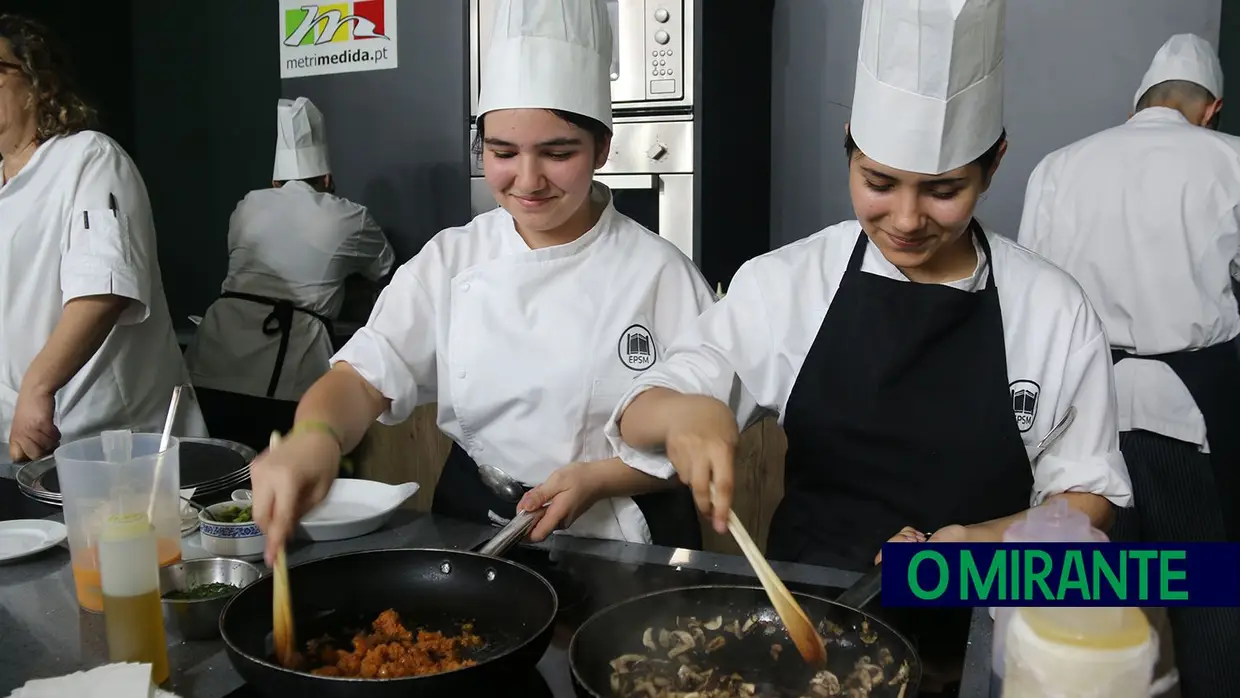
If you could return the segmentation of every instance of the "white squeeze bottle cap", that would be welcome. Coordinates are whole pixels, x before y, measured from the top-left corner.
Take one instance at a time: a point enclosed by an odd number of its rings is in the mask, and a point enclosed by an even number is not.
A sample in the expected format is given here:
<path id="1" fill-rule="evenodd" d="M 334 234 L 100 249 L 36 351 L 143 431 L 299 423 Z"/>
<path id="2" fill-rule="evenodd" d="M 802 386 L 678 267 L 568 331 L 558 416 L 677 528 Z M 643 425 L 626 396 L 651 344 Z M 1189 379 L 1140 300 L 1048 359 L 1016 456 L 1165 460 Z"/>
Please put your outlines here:
<path id="1" fill-rule="evenodd" d="M 1088 515 L 1069 506 L 1063 498 L 1057 498 L 1029 510 L 1024 519 L 1010 525 L 1005 531 L 1004 543 L 1080 543 L 1107 542 L 1109 538 L 1104 533 L 1093 527 Z M 995 621 L 993 637 L 992 670 L 1001 679 L 1004 675 L 1004 656 L 1007 627 L 1012 614 L 1016 609 L 1012 607 L 992 607 L 989 612 Z M 1074 613 L 1080 609 L 1063 609 Z"/>

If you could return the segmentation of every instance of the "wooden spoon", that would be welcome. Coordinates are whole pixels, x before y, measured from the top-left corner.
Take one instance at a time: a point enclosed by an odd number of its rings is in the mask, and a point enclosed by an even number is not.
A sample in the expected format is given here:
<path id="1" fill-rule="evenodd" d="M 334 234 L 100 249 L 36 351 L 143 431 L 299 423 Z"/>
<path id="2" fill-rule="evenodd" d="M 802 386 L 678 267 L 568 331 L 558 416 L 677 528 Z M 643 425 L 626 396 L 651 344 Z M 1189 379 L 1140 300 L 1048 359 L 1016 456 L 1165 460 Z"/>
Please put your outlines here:
<path id="1" fill-rule="evenodd" d="M 284 668 L 294 668 L 297 658 L 294 623 L 291 608 L 286 557 L 285 551 L 282 546 L 278 551 L 273 572 L 273 638 L 277 660 Z M 274 430 L 270 439 L 269 450 L 274 451 L 280 442 L 280 434 Z"/>
<path id="2" fill-rule="evenodd" d="M 751 566 L 754 570 L 780 618 L 803 659 L 812 666 L 821 666 L 827 662 L 825 645 L 807 615 L 771 567 L 749 535 L 734 511 L 729 510 L 728 528 Z"/>

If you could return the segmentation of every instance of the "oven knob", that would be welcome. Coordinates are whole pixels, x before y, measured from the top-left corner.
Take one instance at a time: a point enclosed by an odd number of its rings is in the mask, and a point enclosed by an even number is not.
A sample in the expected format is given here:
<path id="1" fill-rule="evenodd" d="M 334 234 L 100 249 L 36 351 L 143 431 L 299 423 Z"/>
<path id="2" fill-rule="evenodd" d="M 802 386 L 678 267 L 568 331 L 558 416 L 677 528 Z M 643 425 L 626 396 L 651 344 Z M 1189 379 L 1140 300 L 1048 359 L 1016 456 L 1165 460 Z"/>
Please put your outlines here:
<path id="1" fill-rule="evenodd" d="M 670 19 L 670 15 L 668 11 L 664 8 L 660 8 L 655 11 L 654 16 L 657 22 L 662 23 L 666 23 Z"/>
<path id="2" fill-rule="evenodd" d="M 660 30 L 655 33 L 654 37 L 656 42 L 660 44 L 666 44 L 669 42 L 670 38 L 669 34 L 666 31 Z"/>
<path id="3" fill-rule="evenodd" d="M 660 160 L 665 157 L 668 151 L 665 145 L 656 142 L 648 151 L 647 154 L 650 159 L 656 161 Z"/>

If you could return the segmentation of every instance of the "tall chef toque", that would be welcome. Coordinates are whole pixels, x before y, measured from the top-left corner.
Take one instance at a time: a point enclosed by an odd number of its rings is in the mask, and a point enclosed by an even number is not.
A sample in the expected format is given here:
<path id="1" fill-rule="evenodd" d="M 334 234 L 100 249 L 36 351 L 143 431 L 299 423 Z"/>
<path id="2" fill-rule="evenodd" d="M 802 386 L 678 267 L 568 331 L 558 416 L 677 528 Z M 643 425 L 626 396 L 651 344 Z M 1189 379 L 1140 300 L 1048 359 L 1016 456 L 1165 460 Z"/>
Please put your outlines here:
<path id="1" fill-rule="evenodd" d="M 867 156 L 889 167 L 919 173 L 936 175 L 970 163 L 987 151 L 1003 133 L 1003 80 L 1005 0 L 866 0 L 864 5 L 854 99 L 850 128 L 855 143 Z"/>
<path id="2" fill-rule="evenodd" d="M 1191 34 L 1179 34 L 1173 36 L 1159 49 L 1143 78 L 1134 98 L 1134 108 L 1149 89 L 1157 84 L 1172 80 L 1179 80 L 1194 83 L 1206 89 L 1217 99 L 1223 98 L 1223 71 L 1216 51 L 1204 38 Z"/>
<path id="3" fill-rule="evenodd" d="M 277 109 L 277 140 L 273 180 L 280 181 L 307 179 L 330 173 L 324 118 L 322 114 L 311 101 L 301 96 L 295 100 L 279 99 Z"/>
<path id="4" fill-rule="evenodd" d="M 478 109 L 479 116 L 493 110 L 521 108 L 540 108 L 561 110 L 593 118 L 612 129 L 610 70 L 613 40 L 607 9 L 603 0 L 501 0 L 494 22 L 487 55 L 484 60 Z"/>

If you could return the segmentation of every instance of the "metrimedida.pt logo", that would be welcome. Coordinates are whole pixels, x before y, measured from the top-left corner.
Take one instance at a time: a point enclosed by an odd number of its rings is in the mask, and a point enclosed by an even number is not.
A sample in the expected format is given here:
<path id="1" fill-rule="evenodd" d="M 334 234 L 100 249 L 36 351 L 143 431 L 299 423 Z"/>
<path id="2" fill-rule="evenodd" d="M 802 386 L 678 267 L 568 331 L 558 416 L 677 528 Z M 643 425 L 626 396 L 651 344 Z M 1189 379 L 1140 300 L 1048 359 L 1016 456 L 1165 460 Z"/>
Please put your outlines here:
<path id="1" fill-rule="evenodd" d="M 353 2 L 314 4 L 299 0 L 282 0 L 280 4 L 281 78 L 397 68 L 396 0 L 357 0 Z"/>
<path id="2" fill-rule="evenodd" d="M 383 0 L 359 0 L 355 2 L 304 6 L 284 10 L 285 46 L 323 45 L 332 42 L 339 42 L 361 39 L 387 38 L 384 32 L 385 9 Z"/>

